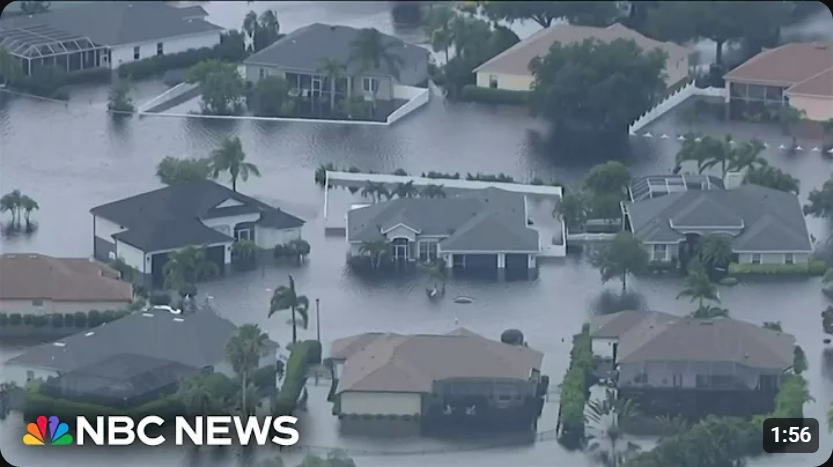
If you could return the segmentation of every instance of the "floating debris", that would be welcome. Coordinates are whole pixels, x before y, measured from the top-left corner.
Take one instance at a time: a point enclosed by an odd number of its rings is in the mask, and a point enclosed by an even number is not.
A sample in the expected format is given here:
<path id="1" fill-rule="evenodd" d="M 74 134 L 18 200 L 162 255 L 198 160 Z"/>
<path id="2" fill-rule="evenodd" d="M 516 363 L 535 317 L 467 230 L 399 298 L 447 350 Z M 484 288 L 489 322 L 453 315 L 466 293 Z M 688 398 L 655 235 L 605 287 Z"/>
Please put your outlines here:
<path id="1" fill-rule="evenodd" d="M 668 135 L 666 134 L 662 134 L 660 138 L 663 139 L 668 139 Z"/>
<path id="2" fill-rule="evenodd" d="M 786 149 L 786 146 L 783 144 L 782 143 L 779 147 L 779 149 Z"/>
<path id="3" fill-rule="evenodd" d="M 795 147 L 795 150 L 800 151 L 804 149 L 799 145 Z"/>
<path id="4" fill-rule="evenodd" d="M 813 152 L 820 152 L 820 149 L 818 147 L 814 147 L 810 150 Z"/>
<path id="5" fill-rule="evenodd" d="M 459 296 L 454 299 L 455 304 L 456 303 L 461 304 L 469 304 L 474 302 L 474 299 L 470 297 L 464 296 Z"/>
<path id="6" fill-rule="evenodd" d="M 643 135 L 646 138 L 653 138 L 653 135 L 649 132 L 648 132 Z"/>
<path id="7" fill-rule="evenodd" d="M 686 139 L 684 135 L 679 135 L 677 138 L 677 140 L 681 140 L 681 141 Z"/>

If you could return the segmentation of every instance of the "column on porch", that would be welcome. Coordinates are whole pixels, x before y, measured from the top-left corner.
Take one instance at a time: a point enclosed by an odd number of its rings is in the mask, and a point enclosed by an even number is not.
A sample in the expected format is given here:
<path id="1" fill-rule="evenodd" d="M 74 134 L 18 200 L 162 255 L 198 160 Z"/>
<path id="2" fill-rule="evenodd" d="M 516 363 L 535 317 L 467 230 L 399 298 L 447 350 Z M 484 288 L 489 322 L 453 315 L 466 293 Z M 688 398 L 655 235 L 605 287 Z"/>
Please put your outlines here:
<path id="1" fill-rule="evenodd" d="M 536 256 L 532 254 L 531 254 L 529 255 L 528 256 L 528 268 L 532 269 L 536 267 Z"/>
<path id="2" fill-rule="evenodd" d="M 453 267 L 453 254 L 447 254 L 445 257 L 445 265 L 447 269 L 452 269 Z"/>
<path id="3" fill-rule="evenodd" d="M 497 268 L 502 269 L 506 267 L 506 254 L 504 253 L 498 253 L 497 256 Z"/>

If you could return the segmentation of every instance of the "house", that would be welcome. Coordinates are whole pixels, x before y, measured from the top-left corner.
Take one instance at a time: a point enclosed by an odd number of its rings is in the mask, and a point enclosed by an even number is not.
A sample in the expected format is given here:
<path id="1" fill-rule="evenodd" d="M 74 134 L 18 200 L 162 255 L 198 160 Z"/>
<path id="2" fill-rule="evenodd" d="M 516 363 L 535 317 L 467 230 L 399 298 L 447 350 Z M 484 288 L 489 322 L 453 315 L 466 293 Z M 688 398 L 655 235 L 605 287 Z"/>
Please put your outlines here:
<path id="1" fill-rule="evenodd" d="M 528 225 L 526 197 L 522 194 L 491 187 L 483 189 L 469 190 L 444 198 L 404 198 L 386 201 L 348 210 L 346 230 L 350 256 L 365 255 L 363 246 L 371 242 L 384 241 L 390 244 L 390 257 L 399 262 L 427 262 L 442 261 L 447 268 L 527 269 L 535 267 L 539 246 L 539 233 Z"/>
<path id="2" fill-rule="evenodd" d="M 395 91 L 396 85 L 415 86 L 426 81 L 428 77 L 428 58 L 430 53 L 427 49 L 404 42 L 397 38 L 381 33 L 382 39 L 390 45 L 387 51 L 402 60 L 393 71 L 384 60 L 375 67 L 367 69 L 362 64 L 350 59 L 355 50 L 352 44 L 359 35 L 361 30 L 347 26 L 314 23 L 294 31 L 244 60 L 246 79 L 253 83 L 266 76 L 281 76 L 302 97 L 320 97 L 328 102 L 331 88 L 330 79 L 320 70 L 324 61 L 331 59 L 337 60 L 344 67 L 343 76 L 336 79 L 335 88 L 336 100 L 341 101 L 352 96 L 359 96 L 368 101 L 391 101 L 397 98 Z"/>
<path id="3" fill-rule="evenodd" d="M 813 248 L 800 203 L 796 195 L 765 187 L 747 184 L 724 190 L 709 182 L 703 182 L 709 186 L 687 184 L 684 192 L 677 186 L 658 196 L 622 203 L 625 228 L 640 239 L 655 264 L 686 264 L 689 258 L 695 257 L 698 250 L 700 237 L 707 234 L 724 234 L 732 236 L 733 262 L 744 264 L 807 264 Z M 632 194 L 642 192 L 632 187 Z"/>
<path id="4" fill-rule="evenodd" d="M 792 43 L 764 51 L 748 60 L 725 75 L 726 89 L 725 98 L 727 103 L 740 103 L 744 105 L 756 105 L 761 109 L 767 106 L 789 104 L 797 109 L 804 111 L 807 119 L 817 121 L 826 121 L 833 118 L 833 42 L 816 42 L 814 43 Z"/>
<path id="5" fill-rule="evenodd" d="M 132 285 L 120 280 L 118 272 L 96 261 L 85 258 L 58 258 L 36 253 L 11 253 L 0 255 L 0 270 L 2 274 L 0 281 L 0 312 L 7 313 L 36 314 L 67 313 L 82 311 L 111 309 L 115 310 L 125 308 L 132 300 Z"/>
<path id="6" fill-rule="evenodd" d="M 542 397 L 540 369 L 544 354 L 524 346 L 515 346 L 488 339 L 465 329 L 459 329 L 444 335 L 405 335 L 386 333 L 366 333 L 333 342 L 331 353 L 334 375 L 334 412 L 341 420 L 368 417 L 381 417 L 421 423 L 423 430 L 432 431 L 451 426 L 465 426 L 470 429 L 507 425 L 517 429 L 531 429 L 540 413 Z"/>
<path id="7" fill-rule="evenodd" d="M 62 397 L 93 402 L 104 405 L 121 400 L 141 403 L 175 389 L 179 381 L 199 371 L 215 371 L 234 377 L 234 372 L 225 358 L 225 346 L 237 328 L 233 323 L 208 310 L 201 310 L 195 314 L 173 315 L 167 312 L 147 312 L 131 314 L 102 326 L 70 336 L 59 341 L 31 347 L 22 354 L 7 361 L 3 367 L 4 377 L 22 386 L 34 378 L 42 379 L 48 387 L 44 389 Z M 276 363 L 278 345 L 270 341 L 268 354 L 262 357 L 259 364 L 261 368 Z"/>
<path id="8" fill-rule="evenodd" d="M 591 325 L 591 339 L 617 339 L 617 354 L 614 363 L 618 371 L 617 387 L 619 396 L 636 400 L 647 415 L 658 415 L 674 412 L 690 414 L 717 413 L 728 415 L 744 415 L 771 411 L 783 375 L 791 370 L 794 362 L 795 338 L 791 335 L 746 322 L 729 319 L 700 320 L 687 317 L 674 318 L 664 313 L 626 311 L 612 315 L 596 318 L 597 323 Z"/>
<path id="9" fill-rule="evenodd" d="M 222 272 L 231 261 L 231 247 L 236 240 L 251 240 L 262 249 L 270 249 L 300 237 L 304 221 L 281 210 L 239 193 L 212 181 L 206 180 L 169 186 L 96 207 L 90 211 L 93 217 L 94 256 L 104 262 L 119 258 L 158 285 L 162 283 L 164 267 L 168 260 L 168 252 L 190 246 L 206 246 L 208 259 L 216 263 Z"/>
<path id="10" fill-rule="evenodd" d="M 688 52 L 684 47 L 670 42 L 661 42 L 644 36 L 637 32 L 617 23 L 606 28 L 585 26 L 557 25 L 539 31 L 501 53 L 474 69 L 477 86 L 481 87 L 517 91 L 531 91 L 534 78 L 529 68 L 530 62 L 537 57 L 545 56 L 553 45 L 557 43 L 564 45 L 583 42 L 588 39 L 594 39 L 604 42 L 611 42 L 619 39 L 632 40 L 644 50 L 659 49 L 666 53 L 665 82 L 669 88 L 688 79 Z"/>
<path id="11" fill-rule="evenodd" d="M 72 72 L 98 68 L 115 69 L 124 64 L 156 56 L 167 55 L 218 45 L 221 38 L 222 28 L 204 20 L 207 15 L 201 7 L 177 8 L 161 1 L 137 2 L 106 1 L 84 3 L 71 8 L 54 9 L 38 15 L 3 18 L 0 22 L 0 44 L 21 62 L 24 75 L 31 75 L 33 68 L 40 66 L 57 66 Z"/>
<path id="12" fill-rule="evenodd" d="M 623 311 L 621 312 L 595 317 L 591 322 L 590 332 L 592 352 L 594 356 L 611 361 L 617 361 L 619 342 L 619 338 L 623 333 L 644 322 L 663 323 L 680 318 L 678 316 L 660 312 L 650 311 Z"/>

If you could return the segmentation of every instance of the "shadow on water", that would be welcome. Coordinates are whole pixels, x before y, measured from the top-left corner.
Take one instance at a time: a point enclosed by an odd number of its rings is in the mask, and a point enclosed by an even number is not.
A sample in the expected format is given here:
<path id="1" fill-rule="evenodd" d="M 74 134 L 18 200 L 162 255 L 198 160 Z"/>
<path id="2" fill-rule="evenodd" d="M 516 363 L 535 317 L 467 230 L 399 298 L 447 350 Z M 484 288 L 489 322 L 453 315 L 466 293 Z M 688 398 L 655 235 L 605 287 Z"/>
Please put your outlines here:
<path id="1" fill-rule="evenodd" d="M 0 226 L 0 234 L 4 240 L 8 240 L 18 238 L 27 238 L 33 236 L 38 230 L 38 223 L 33 221 L 29 222 L 19 223 L 9 221 Z"/>
<path id="2" fill-rule="evenodd" d="M 643 311 L 649 311 L 647 301 L 643 295 L 637 292 L 629 290 L 623 294 L 619 291 L 615 291 L 610 289 L 606 289 L 596 296 L 591 303 L 591 310 L 594 315 L 606 315 L 628 310 Z"/>

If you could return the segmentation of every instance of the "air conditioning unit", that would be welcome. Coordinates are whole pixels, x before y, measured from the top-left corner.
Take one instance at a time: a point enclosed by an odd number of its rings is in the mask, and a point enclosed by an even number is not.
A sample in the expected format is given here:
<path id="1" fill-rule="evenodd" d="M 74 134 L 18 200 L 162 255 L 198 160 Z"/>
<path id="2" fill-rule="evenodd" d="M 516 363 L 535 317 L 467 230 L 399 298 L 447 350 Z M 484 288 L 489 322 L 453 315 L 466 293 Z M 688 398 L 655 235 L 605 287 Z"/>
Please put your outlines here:
<path id="1" fill-rule="evenodd" d="M 112 261 L 116 260 L 117 258 L 115 252 L 109 252 L 108 254 L 108 258 Z"/>

